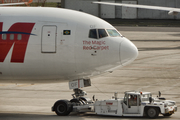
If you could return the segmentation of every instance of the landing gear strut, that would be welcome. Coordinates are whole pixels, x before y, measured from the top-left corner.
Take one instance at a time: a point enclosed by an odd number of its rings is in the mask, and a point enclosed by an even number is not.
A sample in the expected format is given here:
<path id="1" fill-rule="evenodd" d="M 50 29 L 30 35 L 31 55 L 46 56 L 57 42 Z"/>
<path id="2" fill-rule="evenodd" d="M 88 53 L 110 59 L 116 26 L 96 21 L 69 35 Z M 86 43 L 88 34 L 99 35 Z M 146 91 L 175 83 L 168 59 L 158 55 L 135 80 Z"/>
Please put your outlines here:
<path id="1" fill-rule="evenodd" d="M 73 99 L 70 100 L 71 103 L 77 103 L 75 104 L 79 103 L 81 105 L 87 104 L 87 100 L 86 97 L 87 93 L 84 91 L 80 89 L 73 89 L 74 93 L 73 95 L 72 93 Z"/>
<path id="2" fill-rule="evenodd" d="M 52 111 L 55 111 L 57 115 L 61 116 L 65 116 L 71 114 L 69 113 L 73 111 L 73 106 L 76 106 L 87 105 L 93 102 L 92 101 L 91 99 L 87 97 L 87 93 L 84 91 L 78 88 L 80 88 L 90 86 L 91 86 L 91 84 L 90 79 L 83 79 L 79 80 L 76 80 L 69 82 L 69 88 L 74 90 L 74 94 L 72 94 L 73 99 L 69 100 L 71 101 L 65 100 L 60 100 L 56 101 L 52 108 Z"/>

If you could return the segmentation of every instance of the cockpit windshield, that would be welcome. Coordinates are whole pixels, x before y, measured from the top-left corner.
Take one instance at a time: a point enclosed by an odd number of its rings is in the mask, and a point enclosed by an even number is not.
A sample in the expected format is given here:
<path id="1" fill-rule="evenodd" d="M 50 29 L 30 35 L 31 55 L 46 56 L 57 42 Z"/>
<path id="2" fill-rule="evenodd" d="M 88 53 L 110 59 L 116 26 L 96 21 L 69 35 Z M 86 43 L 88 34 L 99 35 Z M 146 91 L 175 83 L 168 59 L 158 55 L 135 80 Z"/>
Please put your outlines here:
<path id="1" fill-rule="evenodd" d="M 91 29 L 89 32 L 89 38 L 91 38 L 98 39 L 97 34 L 97 30 L 95 29 Z"/>
<path id="2" fill-rule="evenodd" d="M 104 30 L 106 29 L 98 29 L 99 38 L 107 37 L 108 35 L 106 31 Z"/>
<path id="3" fill-rule="evenodd" d="M 122 36 L 114 29 L 107 29 L 108 34 L 112 37 L 117 37 Z"/>
<path id="4" fill-rule="evenodd" d="M 89 34 L 89 38 L 98 39 L 104 38 L 105 37 L 109 37 L 107 36 L 112 37 L 120 37 L 121 35 L 114 29 L 90 29 Z"/>

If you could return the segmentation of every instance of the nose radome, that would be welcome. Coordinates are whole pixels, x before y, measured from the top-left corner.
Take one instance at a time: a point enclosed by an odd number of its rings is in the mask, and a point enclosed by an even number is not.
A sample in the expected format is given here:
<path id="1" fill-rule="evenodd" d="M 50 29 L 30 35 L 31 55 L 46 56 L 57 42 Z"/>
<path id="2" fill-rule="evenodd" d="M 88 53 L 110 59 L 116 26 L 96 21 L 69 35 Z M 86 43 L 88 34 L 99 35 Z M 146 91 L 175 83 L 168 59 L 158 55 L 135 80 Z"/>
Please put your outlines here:
<path id="1" fill-rule="evenodd" d="M 138 55 L 138 50 L 136 46 L 130 41 L 127 39 L 126 39 L 123 41 L 122 42 L 120 46 L 120 60 L 122 65 L 124 66 L 130 63 L 136 59 Z"/>

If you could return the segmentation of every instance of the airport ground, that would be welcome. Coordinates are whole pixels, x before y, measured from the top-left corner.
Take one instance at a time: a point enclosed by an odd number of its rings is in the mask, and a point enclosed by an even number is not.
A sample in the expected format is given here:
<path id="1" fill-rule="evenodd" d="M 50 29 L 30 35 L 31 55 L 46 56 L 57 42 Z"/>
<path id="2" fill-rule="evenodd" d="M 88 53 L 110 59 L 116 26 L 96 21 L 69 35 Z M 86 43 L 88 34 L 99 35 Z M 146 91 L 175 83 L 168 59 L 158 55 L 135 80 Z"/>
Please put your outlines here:
<path id="1" fill-rule="evenodd" d="M 89 97 L 96 96 L 96 99 L 108 99 L 112 97 L 114 92 L 119 92 L 118 97 L 123 97 L 124 91 L 136 90 L 141 91 L 147 91 L 152 92 L 154 98 L 158 93 L 158 91 L 161 91 L 163 97 L 176 101 L 178 108 L 178 112 L 169 117 L 164 118 L 161 114 L 156 120 L 180 120 L 180 27 L 135 27 L 115 26 L 122 34 L 131 40 L 138 47 L 139 51 L 139 55 L 137 59 L 131 64 L 122 68 L 117 70 L 110 74 L 105 74 L 92 78 L 92 86 L 82 89 L 87 91 Z M 72 91 L 68 89 L 68 83 L 61 83 L 39 84 L 10 84 L 0 83 L 0 120 L 60 120 L 58 119 L 65 120 L 103 120 L 101 119 L 110 120 L 118 119 L 125 120 L 132 120 L 146 119 L 148 118 L 130 117 L 122 117 L 100 116 L 93 113 L 77 114 L 71 114 L 67 116 L 60 117 L 55 115 L 55 113 L 51 112 L 51 107 L 57 99 L 71 99 Z"/>

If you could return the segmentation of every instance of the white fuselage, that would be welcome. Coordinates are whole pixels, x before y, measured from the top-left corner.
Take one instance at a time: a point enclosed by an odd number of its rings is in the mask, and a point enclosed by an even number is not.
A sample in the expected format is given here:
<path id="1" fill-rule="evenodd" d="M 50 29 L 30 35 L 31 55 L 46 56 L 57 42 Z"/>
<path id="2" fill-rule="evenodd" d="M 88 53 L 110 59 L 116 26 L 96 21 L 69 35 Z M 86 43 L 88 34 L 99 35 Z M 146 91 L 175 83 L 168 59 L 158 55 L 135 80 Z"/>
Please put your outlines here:
<path id="1" fill-rule="evenodd" d="M 112 30 L 116 30 L 113 26 L 103 20 L 88 14 L 81 12 L 71 10 L 55 8 L 29 7 L 1 7 L 0 10 L 0 80 L 1 82 L 11 80 L 9 81 L 14 81 L 31 82 L 34 80 L 40 82 L 56 80 L 60 81 L 63 80 L 71 80 L 75 79 L 88 77 L 96 75 L 106 71 L 111 71 L 116 68 L 130 63 L 137 57 L 138 51 L 134 44 L 124 37 L 120 36 L 112 37 L 107 31 L 107 29 Z M 91 38 L 89 34 L 92 29 L 96 30 L 101 29 L 105 30 L 108 34 L 108 36 L 100 38 L 101 36 L 97 34 L 98 38 Z"/>

